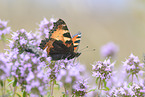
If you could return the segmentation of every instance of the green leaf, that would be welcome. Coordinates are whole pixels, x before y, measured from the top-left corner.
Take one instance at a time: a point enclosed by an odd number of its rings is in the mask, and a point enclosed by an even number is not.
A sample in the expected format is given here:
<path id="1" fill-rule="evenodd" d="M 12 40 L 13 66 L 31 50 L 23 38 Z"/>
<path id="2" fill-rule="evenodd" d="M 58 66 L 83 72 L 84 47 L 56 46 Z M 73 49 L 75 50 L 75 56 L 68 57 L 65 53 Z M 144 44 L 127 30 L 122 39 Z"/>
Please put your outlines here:
<path id="1" fill-rule="evenodd" d="M 11 79 L 7 79 L 8 83 L 9 82 L 13 81 Z"/>
<path id="2" fill-rule="evenodd" d="M 21 95 L 17 93 L 16 93 L 18 97 L 21 97 Z"/>
<path id="3" fill-rule="evenodd" d="M 50 92 L 47 97 L 51 97 Z"/>
<path id="4" fill-rule="evenodd" d="M 4 81 L 0 80 L 0 83 L 3 88 L 3 82 Z"/>
<path id="5" fill-rule="evenodd" d="M 127 86 L 128 88 L 134 83 L 131 82 L 127 84 L 129 85 Z"/>
<path id="6" fill-rule="evenodd" d="M 139 81 L 137 74 L 135 74 L 138 81 Z"/>
<path id="7" fill-rule="evenodd" d="M 13 93 L 13 91 L 9 90 L 7 90 L 7 94 L 11 97 L 12 97 Z"/>
<path id="8" fill-rule="evenodd" d="M 27 92 L 23 91 L 23 97 L 26 97 L 26 93 Z"/>
<path id="9" fill-rule="evenodd" d="M 92 89 L 87 92 L 95 91 L 96 89 L 97 88 L 93 89 Z"/>
<path id="10" fill-rule="evenodd" d="M 107 81 L 106 83 L 105 79 L 103 79 L 104 86 L 106 89 L 106 87 Z"/>
<path id="11" fill-rule="evenodd" d="M 100 77 L 97 77 L 96 80 L 96 84 L 97 84 Z"/>
<path id="12" fill-rule="evenodd" d="M 127 77 L 128 80 L 131 74 L 132 76 L 132 73 L 130 73 Z"/>
<path id="13" fill-rule="evenodd" d="M 3 33 L 1 36 L 2 41 L 4 41 L 5 43 L 6 39 L 4 34 Z"/>
<path id="14" fill-rule="evenodd" d="M 58 89 L 59 91 L 60 87 L 60 86 L 56 81 L 55 79 L 54 84 L 58 86 L 57 90 Z"/>
<path id="15" fill-rule="evenodd" d="M 10 82 L 9 80 L 8 86 L 11 85 L 14 81 L 15 80 L 11 80 Z"/>
<path id="16" fill-rule="evenodd" d="M 15 87 L 17 83 L 17 79 L 16 77 L 13 83 L 13 87 Z"/>
<path id="17" fill-rule="evenodd" d="M 63 97 L 70 97 L 67 95 L 63 94 Z M 75 95 L 71 96 L 74 97 L 74 96 Z"/>
<path id="18" fill-rule="evenodd" d="M 106 89 L 102 89 L 100 90 L 109 91 L 110 90 L 109 87 L 104 88 Z"/>

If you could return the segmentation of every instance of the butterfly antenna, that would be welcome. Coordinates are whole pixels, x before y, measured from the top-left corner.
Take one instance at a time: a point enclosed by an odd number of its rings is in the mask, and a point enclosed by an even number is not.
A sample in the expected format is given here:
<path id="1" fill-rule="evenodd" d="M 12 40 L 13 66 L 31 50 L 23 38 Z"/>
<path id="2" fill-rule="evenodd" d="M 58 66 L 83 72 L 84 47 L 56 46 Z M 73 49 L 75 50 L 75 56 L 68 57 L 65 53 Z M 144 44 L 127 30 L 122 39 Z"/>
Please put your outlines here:
<path id="1" fill-rule="evenodd" d="M 91 51 L 95 51 L 97 49 L 93 49 L 91 50 L 87 50 L 80 52 L 83 53 L 81 52 Z"/>
<path id="2" fill-rule="evenodd" d="M 88 48 L 88 46 L 85 47 L 80 50 L 79 51 L 79 52 L 84 50 Z"/>

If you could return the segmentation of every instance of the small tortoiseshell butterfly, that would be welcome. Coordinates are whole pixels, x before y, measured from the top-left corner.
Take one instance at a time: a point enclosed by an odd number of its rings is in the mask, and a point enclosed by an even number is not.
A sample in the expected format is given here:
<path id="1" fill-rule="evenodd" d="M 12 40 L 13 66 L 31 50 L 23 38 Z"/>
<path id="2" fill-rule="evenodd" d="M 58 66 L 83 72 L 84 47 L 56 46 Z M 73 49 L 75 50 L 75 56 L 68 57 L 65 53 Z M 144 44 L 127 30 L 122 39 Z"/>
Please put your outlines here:
<path id="1" fill-rule="evenodd" d="M 46 49 L 48 55 L 52 57 L 52 60 L 58 60 L 67 58 L 68 60 L 74 58 L 74 57 L 78 57 L 81 53 L 76 52 L 79 44 L 80 42 L 81 37 L 81 33 L 75 34 L 72 38 L 71 36 L 67 26 L 65 22 L 61 19 L 58 20 L 58 21 L 54 23 L 54 27 L 53 28 L 49 33 L 49 38 L 45 38 L 47 39 L 41 41 L 40 48 L 45 49 Z"/>

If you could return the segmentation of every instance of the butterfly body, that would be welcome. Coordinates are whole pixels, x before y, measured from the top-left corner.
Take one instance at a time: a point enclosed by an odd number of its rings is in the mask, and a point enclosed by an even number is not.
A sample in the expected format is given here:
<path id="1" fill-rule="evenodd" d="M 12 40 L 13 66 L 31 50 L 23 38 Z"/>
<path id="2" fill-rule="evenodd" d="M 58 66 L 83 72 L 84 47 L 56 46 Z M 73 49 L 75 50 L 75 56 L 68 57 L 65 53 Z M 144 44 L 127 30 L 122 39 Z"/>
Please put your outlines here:
<path id="1" fill-rule="evenodd" d="M 77 46 L 78 48 L 78 43 L 79 45 L 81 37 L 81 33 L 79 33 L 72 37 L 71 36 L 66 24 L 62 19 L 59 19 L 55 24 L 54 22 L 54 26 L 53 28 L 49 33 L 49 38 L 45 38 L 47 39 L 41 41 L 40 48 L 45 49 L 46 49 L 48 55 L 52 57 L 52 60 L 58 60 L 68 58 L 66 59 L 71 59 L 75 57 L 78 57 L 81 53 L 76 52 Z"/>

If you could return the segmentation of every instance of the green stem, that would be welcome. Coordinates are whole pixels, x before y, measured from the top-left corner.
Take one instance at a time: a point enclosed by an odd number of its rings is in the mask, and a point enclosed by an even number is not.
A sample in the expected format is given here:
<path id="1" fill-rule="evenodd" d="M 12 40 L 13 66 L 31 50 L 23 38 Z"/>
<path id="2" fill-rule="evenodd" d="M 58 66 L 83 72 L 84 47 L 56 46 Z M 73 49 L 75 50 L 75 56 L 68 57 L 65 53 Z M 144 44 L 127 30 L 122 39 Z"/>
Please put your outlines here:
<path id="1" fill-rule="evenodd" d="M 99 80 L 98 87 L 98 91 L 100 90 L 101 84 L 101 77 Z M 99 92 L 98 92 L 96 96 L 97 97 L 99 97 Z"/>
<path id="2" fill-rule="evenodd" d="M 5 83 L 6 80 L 3 81 L 3 82 L 4 94 L 5 96 L 5 85 L 6 81 Z"/>
<path id="3" fill-rule="evenodd" d="M 101 85 L 101 77 L 98 84 L 98 89 L 100 89 Z"/>
<path id="4" fill-rule="evenodd" d="M 4 34 L 2 34 L 1 39 L 3 43 L 4 48 L 6 48 L 5 41 L 6 40 Z"/>
<path id="5" fill-rule="evenodd" d="M 12 97 L 15 97 L 16 89 L 17 91 L 17 86 L 14 87 L 14 92 Z"/>
<path id="6" fill-rule="evenodd" d="M 3 86 L 1 91 L 2 93 L 2 97 L 4 96 L 4 92 L 2 91 L 4 91 Z"/>
<path id="7" fill-rule="evenodd" d="M 67 96 L 68 95 L 67 90 L 64 84 L 65 96 Z"/>
<path id="8" fill-rule="evenodd" d="M 132 85 L 133 83 L 133 73 L 132 75 Z"/>
<path id="9" fill-rule="evenodd" d="M 11 92 L 13 90 L 11 85 L 9 85 L 10 87 Z"/>
<path id="10" fill-rule="evenodd" d="M 50 85 L 51 93 L 51 97 L 53 97 L 53 90 L 54 86 L 54 82 L 53 79 Z"/>

